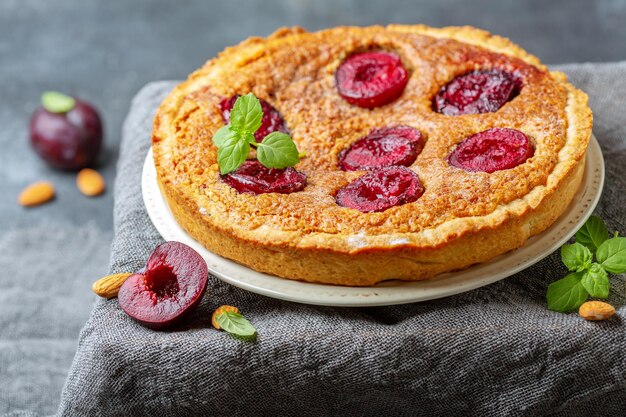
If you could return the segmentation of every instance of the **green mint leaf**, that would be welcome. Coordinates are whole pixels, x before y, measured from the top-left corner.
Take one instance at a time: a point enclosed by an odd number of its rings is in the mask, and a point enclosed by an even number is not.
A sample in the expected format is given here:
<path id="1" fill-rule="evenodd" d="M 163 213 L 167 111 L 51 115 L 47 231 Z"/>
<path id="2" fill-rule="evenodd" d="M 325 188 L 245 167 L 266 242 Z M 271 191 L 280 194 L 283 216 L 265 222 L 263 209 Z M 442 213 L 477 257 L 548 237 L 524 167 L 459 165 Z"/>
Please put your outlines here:
<path id="1" fill-rule="evenodd" d="M 230 115 L 230 124 L 232 129 L 239 133 L 243 134 L 244 133 L 253 134 L 261 125 L 263 114 L 262 108 L 259 100 L 251 93 L 244 96 L 240 96 L 236 101 Z"/>
<path id="2" fill-rule="evenodd" d="M 588 248 L 579 243 L 575 243 L 573 244 L 566 244 L 561 247 L 561 255 L 562 261 L 570 271 L 583 271 L 589 268 L 591 265 L 593 257 L 592 254 Z"/>
<path id="3" fill-rule="evenodd" d="M 258 143 L 257 143 L 253 133 L 250 133 L 244 132 L 241 137 L 246 141 L 252 145 L 255 145 L 255 148 Z"/>
<path id="4" fill-rule="evenodd" d="M 559 280 L 550 284 L 547 291 L 547 297 L 548 309 L 559 312 L 567 312 L 578 308 L 582 303 L 586 301 L 589 295 L 587 291 L 582 285 L 581 280 L 583 273 L 581 272 L 574 272 Z"/>
<path id="5" fill-rule="evenodd" d="M 217 131 L 213 137 L 214 144 L 219 148 L 223 146 L 224 142 L 226 142 L 229 138 L 238 137 L 237 133 L 231 129 L 229 125 L 224 126 Z"/>
<path id="6" fill-rule="evenodd" d="M 257 145 L 257 158 L 261 164 L 269 168 L 284 168 L 296 165 L 299 161 L 299 153 L 295 144 L 289 135 L 281 132 L 272 132 L 264 138 L 262 142 Z"/>
<path id="7" fill-rule="evenodd" d="M 47 110 L 52 113 L 66 113 L 74 108 L 76 103 L 74 98 L 55 91 L 49 91 L 43 93 L 41 97 L 41 103 L 43 107 Z"/>
<path id="8" fill-rule="evenodd" d="M 241 139 L 237 136 L 227 138 L 218 149 L 218 162 L 220 169 L 220 173 L 223 175 L 236 170 L 246 159 L 250 149 L 250 144 L 246 141 Z"/>
<path id="9" fill-rule="evenodd" d="M 596 255 L 597 260 L 606 271 L 616 274 L 621 274 L 626 272 L 626 237 L 614 237 L 603 242 L 598 248 Z"/>
<path id="10" fill-rule="evenodd" d="M 240 314 L 235 312 L 227 311 L 216 316 L 216 320 L 220 327 L 227 332 L 238 336 L 249 337 L 256 335 L 256 330 L 251 323 Z"/>
<path id="11" fill-rule="evenodd" d="M 604 222 L 601 218 L 592 215 L 576 234 L 576 242 L 580 243 L 587 247 L 592 251 L 595 252 L 600 245 L 606 240 L 608 239 L 608 230 Z"/>
<path id="12" fill-rule="evenodd" d="M 609 294 L 610 284 L 607 272 L 597 263 L 593 263 L 589 269 L 583 273 L 581 283 L 583 286 L 592 297 L 603 298 L 607 298 Z"/>

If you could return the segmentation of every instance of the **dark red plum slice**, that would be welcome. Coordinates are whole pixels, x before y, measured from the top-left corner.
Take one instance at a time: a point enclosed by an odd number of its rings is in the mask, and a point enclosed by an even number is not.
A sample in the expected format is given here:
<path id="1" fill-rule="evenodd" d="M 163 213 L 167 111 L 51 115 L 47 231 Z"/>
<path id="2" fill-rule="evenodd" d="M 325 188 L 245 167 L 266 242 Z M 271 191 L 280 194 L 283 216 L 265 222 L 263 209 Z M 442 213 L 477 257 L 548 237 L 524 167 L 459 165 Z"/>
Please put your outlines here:
<path id="1" fill-rule="evenodd" d="M 496 112 L 506 103 L 518 95 L 521 89 L 521 79 L 508 72 L 496 69 L 471 72 L 457 77 L 441 88 L 434 100 L 434 108 L 437 112 L 447 115 L 457 115 Z"/>
<path id="2" fill-rule="evenodd" d="M 480 171 L 490 173 L 500 170 L 513 168 L 523 163 L 535 153 L 528 136 L 518 130 L 506 128 L 493 128 L 478 133 L 467 138 L 458 144 L 454 150 L 449 154 L 447 160 L 450 165 L 469 171 Z"/>
<path id="3" fill-rule="evenodd" d="M 398 56 L 389 52 L 375 51 L 352 54 L 342 62 L 335 74 L 336 86 L 341 97 L 351 104 L 364 108 L 374 108 L 390 103 L 400 97 L 408 81 L 409 75 Z"/>
<path id="4" fill-rule="evenodd" d="M 338 205 L 355 209 L 364 212 L 381 212 L 393 207 L 416 201 L 423 194 L 424 189 L 417 175 L 409 169 L 401 166 L 383 168 L 369 173 L 355 180 L 339 190 L 336 196 L 336 201 Z"/>
<path id="5" fill-rule="evenodd" d="M 151 255 L 144 271 L 130 276 L 121 287 L 118 296 L 120 306 L 128 315 L 144 326 L 155 329 L 160 329 L 170 327 L 178 322 L 198 305 L 206 291 L 208 279 L 208 269 L 205 261 L 197 252 L 190 247 L 180 242 L 170 241 L 157 246 Z"/>
<path id="6" fill-rule="evenodd" d="M 390 166 L 410 166 L 415 160 L 422 149 L 424 144 L 423 136 L 419 130 L 408 126 L 396 126 L 374 130 L 368 135 L 352 144 L 349 148 L 341 152 L 339 156 L 339 168 L 345 171 L 368 170 Z"/>
<path id="7" fill-rule="evenodd" d="M 221 176 L 222 181 L 235 189 L 240 193 L 253 194 L 276 193 L 287 194 L 299 191 L 305 188 L 307 181 L 307 175 L 292 168 L 279 169 L 266 167 L 256 160 L 248 160 L 236 170 L 228 174 Z"/>
<path id="8" fill-rule="evenodd" d="M 261 125 L 254 135 L 256 141 L 260 142 L 270 133 L 277 131 L 289 134 L 289 131 L 281 114 L 270 104 L 263 99 L 259 99 L 262 108 L 263 114 Z M 225 124 L 230 122 L 230 113 L 239 95 L 232 96 L 234 97 L 223 99 L 220 103 L 220 107 Z"/>

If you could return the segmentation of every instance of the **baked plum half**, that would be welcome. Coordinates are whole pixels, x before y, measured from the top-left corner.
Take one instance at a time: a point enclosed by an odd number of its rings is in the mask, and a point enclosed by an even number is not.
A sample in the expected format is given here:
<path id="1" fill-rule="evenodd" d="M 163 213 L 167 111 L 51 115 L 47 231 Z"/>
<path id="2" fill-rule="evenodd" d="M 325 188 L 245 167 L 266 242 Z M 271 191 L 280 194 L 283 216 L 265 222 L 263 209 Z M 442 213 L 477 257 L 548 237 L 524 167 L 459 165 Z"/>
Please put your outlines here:
<path id="1" fill-rule="evenodd" d="M 336 204 L 358 210 L 362 212 L 381 212 L 393 207 L 416 201 L 423 194 L 424 189 L 417 175 L 410 169 L 400 166 L 393 166 L 380 169 L 369 173 L 355 180 L 339 190 L 336 196 Z"/>
<path id="2" fill-rule="evenodd" d="M 364 108 L 370 109 L 390 103 L 400 97 L 409 79 L 408 71 L 404 67 L 398 55 L 390 52 L 380 51 L 370 51 L 352 54 L 344 60 L 335 73 L 336 86 L 341 97 L 351 104 Z"/>
<path id="3" fill-rule="evenodd" d="M 534 155 L 534 149 L 529 138 L 523 133 L 515 129 L 503 128 L 492 128 L 473 135 L 460 142 L 452 152 L 448 155 L 447 160 L 450 165 L 469 171 L 480 171 L 490 173 L 500 170 L 511 169 L 521 164 Z"/>
<path id="4" fill-rule="evenodd" d="M 434 100 L 433 107 L 437 112 L 447 115 L 456 115 L 486 113 L 498 111 L 506 103 L 518 95 L 521 89 L 521 80 L 509 72 L 497 69 L 474 71 L 457 77 L 441 88 Z"/>
<path id="5" fill-rule="evenodd" d="M 368 170 L 390 166 L 409 166 L 414 162 L 424 145 L 424 140 L 420 130 L 407 126 L 396 126 L 372 130 L 368 135 L 354 143 L 339 155 L 339 168 L 345 171 Z"/>
<path id="6" fill-rule="evenodd" d="M 248 160 L 233 172 L 221 176 L 222 181 L 229 185 L 240 193 L 251 194 L 277 193 L 286 194 L 299 191 L 305 188 L 307 182 L 307 178 L 305 174 L 290 167 L 282 169 L 274 168 L 268 168 L 263 165 L 257 160 Z"/>

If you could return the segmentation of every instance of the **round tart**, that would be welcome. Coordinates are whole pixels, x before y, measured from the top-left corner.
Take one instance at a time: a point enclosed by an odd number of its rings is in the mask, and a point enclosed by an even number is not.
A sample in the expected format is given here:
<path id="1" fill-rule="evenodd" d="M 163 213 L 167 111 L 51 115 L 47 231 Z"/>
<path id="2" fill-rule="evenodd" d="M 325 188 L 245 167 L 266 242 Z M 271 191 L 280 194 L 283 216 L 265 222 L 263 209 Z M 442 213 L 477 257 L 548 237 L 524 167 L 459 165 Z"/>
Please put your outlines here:
<path id="1" fill-rule="evenodd" d="M 385 27 L 339 27 L 309 34 L 298 28 L 280 30 L 265 39 L 251 38 L 220 53 L 173 90 L 157 111 L 153 132 L 153 150 L 159 185 L 177 221 L 189 234 L 213 252 L 259 271 L 291 279 L 355 286 L 371 285 L 387 279 L 421 280 L 483 262 L 523 245 L 529 237 L 545 230 L 561 215 L 576 193 L 583 177 L 586 148 L 591 135 L 592 117 L 585 94 L 573 87 L 562 73 L 549 71 L 540 61 L 506 39 L 469 27 L 436 28 L 393 25 Z M 293 168 L 267 169 L 255 161 L 248 161 L 232 174 L 220 175 L 213 135 L 226 123 L 237 96 L 253 92 L 263 105 L 262 135 L 275 131 L 288 132 L 305 157 Z"/>

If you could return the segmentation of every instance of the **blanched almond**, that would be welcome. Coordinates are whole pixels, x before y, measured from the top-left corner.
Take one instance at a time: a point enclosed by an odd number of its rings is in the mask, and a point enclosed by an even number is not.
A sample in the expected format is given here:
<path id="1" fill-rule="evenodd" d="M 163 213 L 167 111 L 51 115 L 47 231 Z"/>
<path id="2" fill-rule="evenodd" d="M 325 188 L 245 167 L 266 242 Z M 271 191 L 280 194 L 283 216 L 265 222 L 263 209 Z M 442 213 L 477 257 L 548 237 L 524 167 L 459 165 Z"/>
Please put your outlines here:
<path id="1" fill-rule="evenodd" d="M 579 308 L 579 315 L 585 319 L 591 321 L 596 321 L 605 320 L 613 316 L 616 312 L 615 308 L 611 305 L 607 303 L 599 301 L 589 301 L 582 304 Z"/>
<path id="2" fill-rule="evenodd" d="M 226 312 L 230 312 L 239 313 L 239 309 L 236 307 L 228 305 L 223 305 L 219 307 L 213 312 L 211 319 L 211 322 L 214 328 L 220 330 L 221 328 L 216 319 L 219 314 Z"/>
<path id="3" fill-rule="evenodd" d="M 106 184 L 104 178 L 96 171 L 92 169 L 86 168 L 80 171 L 77 176 L 76 183 L 78 188 L 84 195 L 89 196 L 96 196 L 102 194 L 106 188 Z"/>
<path id="4" fill-rule="evenodd" d="M 40 181 L 27 186 L 20 194 L 18 198 L 19 204 L 26 207 L 31 207 L 46 203 L 54 198 L 55 193 L 55 189 L 52 183 L 44 181 Z"/>

